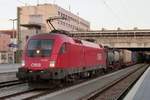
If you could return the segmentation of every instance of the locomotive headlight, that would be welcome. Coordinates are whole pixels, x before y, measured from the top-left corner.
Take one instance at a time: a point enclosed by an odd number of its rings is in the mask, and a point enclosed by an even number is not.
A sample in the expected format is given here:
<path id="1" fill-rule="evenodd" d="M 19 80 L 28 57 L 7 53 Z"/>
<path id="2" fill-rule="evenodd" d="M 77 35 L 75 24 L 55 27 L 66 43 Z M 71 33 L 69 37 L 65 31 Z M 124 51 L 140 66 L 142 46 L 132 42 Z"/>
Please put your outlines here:
<path id="1" fill-rule="evenodd" d="M 21 65 L 24 66 L 25 66 L 25 62 L 26 61 L 22 60 Z"/>
<path id="2" fill-rule="evenodd" d="M 49 67 L 54 68 L 55 66 L 56 61 L 50 61 Z"/>
<path id="3" fill-rule="evenodd" d="M 36 53 L 39 54 L 40 52 L 40 50 L 36 50 Z"/>

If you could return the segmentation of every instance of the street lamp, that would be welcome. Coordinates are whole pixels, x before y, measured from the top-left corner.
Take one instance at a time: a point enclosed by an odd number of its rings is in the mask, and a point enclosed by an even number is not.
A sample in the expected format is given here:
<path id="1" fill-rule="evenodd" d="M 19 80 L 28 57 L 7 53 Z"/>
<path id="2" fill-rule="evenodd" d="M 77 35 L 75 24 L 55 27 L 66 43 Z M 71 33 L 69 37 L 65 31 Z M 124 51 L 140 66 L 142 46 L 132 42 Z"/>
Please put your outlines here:
<path id="1" fill-rule="evenodd" d="M 12 43 L 15 44 L 15 21 L 18 19 L 8 19 L 13 22 L 13 30 L 12 39 Z M 13 58 L 13 63 L 15 63 L 15 52 L 12 46 Z"/>

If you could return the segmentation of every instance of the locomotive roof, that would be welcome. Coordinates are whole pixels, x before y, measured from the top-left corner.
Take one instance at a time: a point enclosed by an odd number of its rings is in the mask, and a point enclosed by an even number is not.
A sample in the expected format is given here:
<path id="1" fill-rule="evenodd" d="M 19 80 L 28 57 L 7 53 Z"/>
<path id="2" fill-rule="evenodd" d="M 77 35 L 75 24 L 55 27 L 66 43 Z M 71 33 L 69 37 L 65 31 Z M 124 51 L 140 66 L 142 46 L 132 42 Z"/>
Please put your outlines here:
<path id="1" fill-rule="evenodd" d="M 58 33 L 54 33 L 50 32 L 52 33 L 44 33 L 32 36 L 30 39 L 53 39 L 58 38 L 66 42 L 72 43 L 75 44 L 73 43 L 78 44 L 80 45 L 81 44 L 84 46 L 96 48 L 102 48 L 100 45 L 92 42 L 87 41 L 74 38 L 70 37 L 69 36 L 64 34 L 60 34 L 58 31 Z"/>
<path id="2" fill-rule="evenodd" d="M 43 33 L 41 34 L 35 35 L 30 38 L 31 39 L 54 39 L 58 38 L 58 39 L 68 42 L 66 41 L 71 41 L 69 42 L 73 41 L 70 36 L 69 38 L 67 35 L 56 33 Z"/>
<path id="3" fill-rule="evenodd" d="M 35 39 L 42 38 L 49 38 L 62 37 L 68 37 L 66 35 L 55 33 L 56 34 L 50 33 L 44 33 L 36 35 L 35 35 L 30 38 L 37 38 Z"/>

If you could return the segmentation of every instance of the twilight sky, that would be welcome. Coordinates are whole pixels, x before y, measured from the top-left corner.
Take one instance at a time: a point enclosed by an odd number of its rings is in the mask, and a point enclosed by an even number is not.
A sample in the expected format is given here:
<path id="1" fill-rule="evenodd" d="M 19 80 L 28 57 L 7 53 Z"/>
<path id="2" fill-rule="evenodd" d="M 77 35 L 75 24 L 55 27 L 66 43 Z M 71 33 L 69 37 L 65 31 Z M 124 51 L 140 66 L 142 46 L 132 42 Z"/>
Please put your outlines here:
<path id="1" fill-rule="evenodd" d="M 150 0 L 0 0 L 0 13 L 1 11 L 0 18 L 0 30 L 3 29 L 12 29 L 12 22 L 8 19 L 16 18 L 16 12 L 17 6 L 32 5 L 36 5 L 38 1 L 42 4 L 45 3 L 54 3 L 68 10 L 69 10 L 69 5 L 72 13 L 73 12 L 75 14 L 79 13 L 79 16 L 87 20 L 91 23 L 91 29 L 100 29 L 103 27 L 107 29 L 117 29 L 117 27 L 119 27 L 123 29 L 133 29 L 133 27 L 143 28 L 146 29 L 150 29 Z"/>

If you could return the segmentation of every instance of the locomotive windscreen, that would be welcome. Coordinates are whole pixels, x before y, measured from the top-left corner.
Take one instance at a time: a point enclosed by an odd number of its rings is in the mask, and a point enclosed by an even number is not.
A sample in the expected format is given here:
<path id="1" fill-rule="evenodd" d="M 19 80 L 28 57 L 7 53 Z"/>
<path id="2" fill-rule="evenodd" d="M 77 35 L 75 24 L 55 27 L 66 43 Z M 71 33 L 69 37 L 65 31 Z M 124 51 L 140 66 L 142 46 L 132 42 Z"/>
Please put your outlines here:
<path id="1" fill-rule="evenodd" d="M 32 39 L 31 41 L 30 39 L 27 47 L 27 53 L 29 57 L 46 57 L 50 56 L 50 55 L 52 51 L 53 42 L 55 42 L 53 40 L 49 40 L 43 39 L 44 40 L 38 39 Z"/>

